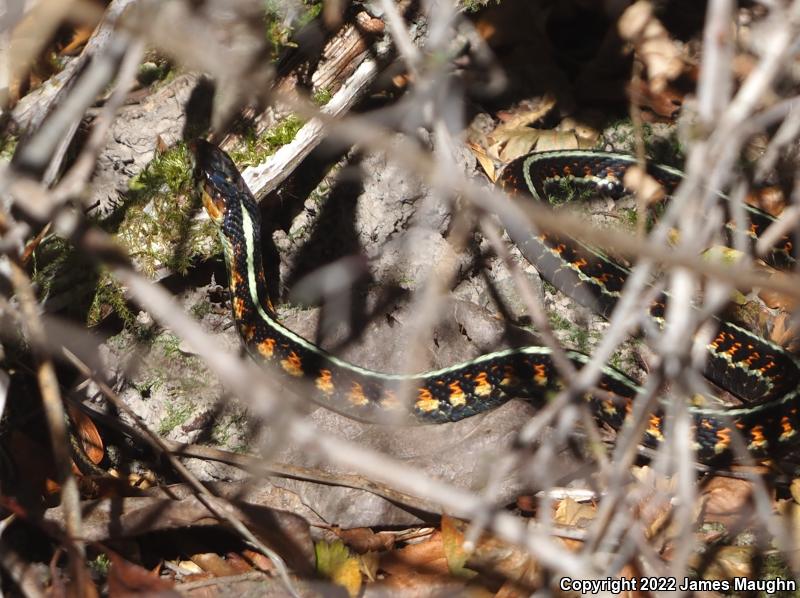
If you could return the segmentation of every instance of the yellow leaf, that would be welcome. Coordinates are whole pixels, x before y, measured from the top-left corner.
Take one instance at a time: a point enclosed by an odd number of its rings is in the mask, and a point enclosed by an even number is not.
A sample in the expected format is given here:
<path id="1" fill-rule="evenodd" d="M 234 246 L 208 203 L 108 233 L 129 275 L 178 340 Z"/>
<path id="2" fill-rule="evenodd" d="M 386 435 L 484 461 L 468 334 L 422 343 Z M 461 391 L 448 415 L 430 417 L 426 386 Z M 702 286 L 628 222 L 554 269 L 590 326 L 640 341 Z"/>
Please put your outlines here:
<path id="1" fill-rule="evenodd" d="M 350 596 L 354 597 L 359 593 L 362 582 L 362 577 L 359 559 L 353 556 L 341 540 L 330 543 L 322 541 L 315 543 L 315 550 L 317 566 L 317 571 L 322 575 L 330 579 L 336 584 L 345 588 Z"/>
<path id="2" fill-rule="evenodd" d="M 578 149 L 579 145 L 577 137 L 574 131 L 568 131 L 550 130 L 548 131 L 541 131 L 536 144 L 536 151 L 542 151 L 557 150 Z"/>
<path id="3" fill-rule="evenodd" d="M 448 565 L 448 568 L 453 575 L 461 577 L 472 577 L 477 573 L 465 567 L 469 554 L 463 547 L 464 537 L 459 527 L 460 522 L 446 515 L 442 517 L 441 526 L 441 531 L 444 551 Z"/>
<path id="4" fill-rule="evenodd" d="M 492 182 L 496 182 L 497 177 L 497 173 L 495 168 L 494 161 L 481 147 L 473 143 L 469 143 L 468 146 L 487 175 Z"/>
<path id="5" fill-rule="evenodd" d="M 554 520 L 558 524 L 570 526 L 576 526 L 585 525 L 585 523 L 594 518 L 596 514 L 596 510 L 594 506 L 589 504 L 582 504 L 577 502 L 571 498 L 567 497 L 560 502 L 555 513 Z"/>
<path id="6" fill-rule="evenodd" d="M 369 581 L 375 581 L 380 563 L 380 554 L 376 551 L 369 551 L 369 552 L 359 555 L 359 560 L 361 572 L 365 575 Z"/>

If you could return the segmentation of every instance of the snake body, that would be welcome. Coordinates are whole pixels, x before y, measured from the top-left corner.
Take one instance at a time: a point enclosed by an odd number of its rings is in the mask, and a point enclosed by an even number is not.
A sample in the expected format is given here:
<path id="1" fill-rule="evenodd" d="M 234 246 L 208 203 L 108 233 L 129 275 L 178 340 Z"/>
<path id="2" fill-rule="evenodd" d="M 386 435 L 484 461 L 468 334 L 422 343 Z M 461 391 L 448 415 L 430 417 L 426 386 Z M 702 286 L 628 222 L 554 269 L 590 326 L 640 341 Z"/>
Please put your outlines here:
<path id="1" fill-rule="evenodd" d="M 532 346 L 497 351 L 447 368 L 410 375 L 391 374 L 365 369 L 334 356 L 280 324 L 268 296 L 266 276 L 260 253 L 261 233 L 259 206 L 230 157 L 214 145 L 200 139 L 195 144 L 195 180 L 208 215 L 218 226 L 228 268 L 233 316 L 244 345 L 253 358 L 270 364 L 290 378 L 307 380 L 313 401 L 356 419 L 368 421 L 397 421 L 400 416 L 421 423 L 453 422 L 490 410 L 515 397 L 540 405 L 562 385 L 548 347 Z M 694 424 L 696 457 L 707 462 L 732 456 L 732 430 L 737 428 L 750 452 L 759 455 L 791 443 L 797 438 L 800 364 L 788 351 L 728 321 L 719 320 L 717 335 L 708 345 L 706 377 L 723 389 L 755 404 L 728 409 L 690 408 Z M 626 268 L 594 250 L 573 241 L 544 233 L 529 238 L 521 248 L 543 277 L 565 293 L 607 317 L 613 309 L 629 273 Z M 499 182 L 507 192 L 542 200 L 550 187 L 567 180 L 596 187 L 612 197 L 623 195 L 622 175 L 636 160 L 624 154 L 582 151 L 539 152 L 516 160 L 505 168 Z M 613 367 L 604 367 L 597 386 L 602 392 L 585 393 L 585 398 L 598 421 L 618 431 L 625 422 L 640 388 L 633 380 Z M 649 166 L 649 172 L 669 193 L 681 181 L 681 172 L 664 166 Z M 664 437 L 664 413 L 652 413 L 642 443 L 656 446 Z M 773 220 L 770 215 L 748 206 L 749 232 L 755 239 Z M 776 263 L 791 263 L 792 243 L 787 237 L 778 244 L 769 259 Z M 667 297 L 661 296 L 650 307 L 651 316 L 658 321 L 663 318 Z M 564 352 L 578 369 L 589 361 L 585 354 L 569 350 Z M 410 406 L 400 399 L 409 389 L 413 398 Z"/>

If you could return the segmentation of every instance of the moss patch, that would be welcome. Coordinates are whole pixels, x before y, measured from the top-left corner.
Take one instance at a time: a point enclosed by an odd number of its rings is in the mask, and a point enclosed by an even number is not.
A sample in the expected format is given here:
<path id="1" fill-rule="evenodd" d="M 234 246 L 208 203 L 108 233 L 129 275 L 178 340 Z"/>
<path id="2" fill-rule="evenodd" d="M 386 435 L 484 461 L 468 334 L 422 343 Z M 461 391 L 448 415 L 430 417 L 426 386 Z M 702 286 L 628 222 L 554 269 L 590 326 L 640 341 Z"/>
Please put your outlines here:
<path id="1" fill-rule="evenodd" d="M 461 4 L 466 12 L 476 12 L 481 9 L 493 2 L 500 5 L 501 0 L 462 0 Z"/>
<path id="2" fill-rule="evenodd" d="M 134 325 L 136 316 L 130 308 L 119 284 L 106 272 L 102 276 L 99 282 L 94 296 L 90 305 L 86 320 L 89 326 L 94 326 L 98 324 L 112 312 L 117 314 L 121 319 L 126 327 L 131 327 Z"/>
<path id="3" fill-rule="evenodd" d="M 285 47 L 297 47 L 292 40 L 293 34 L 310 23 L 320 15 L 322 10 L 322 2 L 318 0 L 303 0 L 293 5 L 287 11 L 287 3 L 282 0 L 264 0 L 265 36 L 276 57 Z"/>
<path id="4" fill-rule="evenodd" d="M 645 153 L 652 162 L 681 167 L 685 159 L 685 151 L 678 137 L 677 127 L 669 125 L 642 123 L 642 136 L 645 148 Z M 624 153 L 635 154 L 635 141 L 634 128 L 630 117 L 613 122 L 607 126 L 598 140 L 598 148 L 609 146 L 615 151 Z"/>
<path id="5" fill-rule="evenodd" d="M 12 158 L 18 143 L 18 137 L 11 135 L 0 137 L 0 160 L 8 161 Z"/>
<path id="6" fill-rule="evenodd" d="M 273 127 L 258 137 L 253 132 L 245 134 L 243 139 L 244 145 L 239 149 L 229 152 L 232 158 L 240 168 L 256 165 L 261 163 L 281 147 L 292 141 L 305 122 L 294 115 L 290 115 Z"/>
<path id="7" fill-rule="evenodd" d="M 185 144 L 180 144 L 155 158 L 142 172 L 130 181 L 125 213 L 116 231 L 116 235 L 120 242 L 129 249 L 131 256 L 145 274 L 152 276 L 158 268 L 164 267 L 185 275 L 192 260 L 197 257 L 205 259 L 219 251 L 215 226 L 209 221 L 192 221 L 201 208 L 199 201 L 192 189 L 189 152 Z"/>
<path id="8" fill-rule="evenodd" d="M 187 402 L 178 401 L 169 403 L 166 405 L 167 412 L 165 416 L 159 424 L 157 433 L 161 436 L 167 436 L 172 430 L 186 422 L 193 411 L 192 406 Z"/>

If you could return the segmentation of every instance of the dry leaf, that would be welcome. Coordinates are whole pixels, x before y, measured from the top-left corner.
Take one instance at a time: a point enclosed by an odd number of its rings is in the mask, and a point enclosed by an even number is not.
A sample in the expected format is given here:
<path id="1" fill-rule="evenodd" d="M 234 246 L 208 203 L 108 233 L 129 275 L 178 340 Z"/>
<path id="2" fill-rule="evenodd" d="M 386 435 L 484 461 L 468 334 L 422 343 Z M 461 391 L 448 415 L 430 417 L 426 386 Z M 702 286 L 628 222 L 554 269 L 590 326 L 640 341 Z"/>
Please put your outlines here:
<path id="1" fill-rule="evenodd" d="M 676 118 L 683 104 L 685 93 L 670 85 L 657 93 L 644 81 L 638 79 L 631 82 L 627 88 L 630 101 L 642 108 L 649 110 L 653 113 L 648 120 L 652 122 L 663 121 L 670 121 Z M 641 117 L 645 118 L 649 113 L 643 112 Z"/>
<path id="2" fill-rule="evenodd" d="M 255 568 L 263 572 L 270 573 L 275 570 L 275 566 L 269 558 L 259 552 L 248 549 L 242 550 L 242 556 Z"/>
<path id="3" fill-rule="evenodd" d="M 745 200 L 748 204 L 758 208 L 776 217 L 780 215 L 788 204 L 784 193 L 779 187 L 771 186 L 762 188 L 750 190 L 747 195 Z"/>
<path id="4" fill-rule="evenodd" d="M 236 569 L 229 564 L 226 560 L 216 553 L 200 553 L 190 556 L 191 561 L 201 568 L 205 572 L 210 573 L 216 577 L 225 577 L 238 574 Z"/>
<path id="5" fill-rule="evenodd" d="M 634 468 L 632 473 L 639 482 L 637 489 L 638 517 L 645 527 L 645 536 L 649 538 L 658 534 L 669 520 L 672 508 L 671 499 L 675 492 L 676 482 L 674 478 L 666 478 L 656 473 L 649 466 Z M 674 534 L 667 534 L 668 537 L 674 537 Z M 699 514 L 699 504 L 697 510 Z"/>
<path id="6" fill-rule="evenodd" d="M 497 172 L 495 166 L 494 161 L 480 146 L 470 141 L 467 145 L 470 150 L 478 161 L 481 167 L 487 175 L 491 182 L 496 182 L 497 176 Z"/>
<path id="7" fill-rule="evenodd" d="M 800 541 L 800 504 L 798 504 L 795 495 L 800 488 L 795 487 L 799 485 L 794 483 L 798 480 L 794 480 L 791 488 L 794 500 L 779 500 L 776 504 L 776 510 L 784 519 L 784 526 L 788 527 L 795 542 Z"/>
<path id="8" fill-rule="evenodd" d="M 561 150 L 578 149 L 579 145 L 578 139 L 574 131 L 562 131 L 552 130 L 550 131 L 541 131 L 536 144 L 536 150 L 540 151 Z"/>
<path id="9" fill-rule="evenodd" d="M 793 347 L 797 342 L 800 335 L 800 325 L 792 320 L 789 314 L 782 313 L 774 318 L 772 329 L 770 333 L 770 339 L 778 345 L 789 348 Z"/>
<path id="10" fill-rule="evenodd" d="M 74 56 L 79 54 L 91 36 L 94 30 L 94 27 L 84 25 L 82 26 L 78 26 L 73 32 L 72 38 L 68 44 L 58 52 L 63 56 Z"/>
<path id="11" fill-rule="evenodd" d="M 225 556 L 228 565 L 235 571 L 234 575 L 249 572 L 253 570 L 253 566 L 242 556 L 235 552 L 228 552 Z"/>
<path id="12" fill-rule="evenodd" d="M 538 566 L 536 560 L 523 548 L 510 544 L 487 533 L 480 540 L 467 562 L 468 566 L 479 571 L 490 571 L 503 577 L 513 583 L 514 588 L 523 587 L 529 590 L 525 595 L 529 595 L 530 589 L 537 586 L 541 581 L 538 576 Z M 510 593 L 513 588 L 506 588 Z"/>
<path id="13" fill-rule="evenodd" d="M 583 527 L 596 516 L 596 510 L 595 505 L 579 503 L 571 498 L 565 498 L 559 502 L 554 517 L 554 522 L 562 525 L 576 527 Z"/>
<path id="14" fill-rule="evenodd" d="M 449 570 L 441 533 L 437 531 L 431 535 L 428 540 L 406 546 L 401 549 L 391 551 L 383 555 L 381 559 L 381 569 L 394 575 L 403 575 L 413 572 L 449 576 Z"/>
<path id="15" fill-rule="evenodd" d="M 653 93 L 659 93 L 665 89 L 668 82 L 677 78 L 683 72 L 684 64 L 679 47 L 671 40 L 667 31 L 661 23 L 653 14 L 652 4 L 647 0 L 640 0 L 627 8 L 619 19 L 618 28 L 622 38 L 633 43 L 639 57 L 644 63 L 647 68 L 647 74 L 651 89 Z"/>
<path id="16" fill-rule="evenodd" d="M 336 584 L 345 588 L 351 597 L 358 596 L 362 583 L 362 577 L 359 559 L 352 556 L 348 548 L 340 540 L 331 543 L 320 541 L 315 544 L 317 571 L 322 575 L 330 579 Z"/>
<path id="17" fill-rule="evenodd" d="M 393 549 L 395 541 L 395 534 L 390 532 L 382 532 L 376 533 L 368 528 L 355 528 L 346 530 L 334 527 L 331 530 L 350 548 L 359 553 L 365 553 L 371 551 L 383 551 Z"/>
<path id="18" fill-rule="evenodd" d="M 728 525 L 737 522 L 746 523 L 752 513 L 752 505 L 750 499 L 752 485 L 750 481 L 718 476 L 714 476 L 703 489 L 702 496 L 705 502 L 703 510 L 703 520 L 707 522 L 716 522 Z"/>
<path id="19" fill-rule="evenodd" d="M 475 572 L 465 567 L 469 554 L 464 548 L 464 537 L 462 529 L 465 526 L 458 521 L 445 515 L 441 521 L 441 531 L 443 546 L 449 569 L 452 575 L 468 578 L 474 576 Z"/>
<path id="20" fill-rule="evenodd" d="M 531 152 L 536 145 L 542 131 L 538 129 L 524 127 L 520 129 L 502 129 L 498 128 L 490 137 L 491 144 L 488 148 L 491 154 L 496 156 L 499 161 L 506 163 Z"/>
<path id="21" fill-rule="evenodd" d="M 113 598 L 137 595 L 165 598 L 179 597 L 181 595 L 172 589 L 173 584 L 167 580 L 161 579 L 156 571 L 151 571 L 130 562 L 112 551 L 106 551 L 111 563 L 108 576 L 108 597 Z"/>
<path id="22" fill-rule="evenodd" d="M 104 448 L 102 439 L 96 427 L 90 417 L 73 405 L 67 405 L 69 415 L 74 425 L 81 442 L 82 446 L 87 457 L 97 466 L 104 458 Z"/>
<path id="23" fill-rule="evenodd" d="M 645 201 L 648 207 L 662 200 L 665 196 L 665 192 L 662 186 L 642 168 L 638 165 L 634 165 L 626 170 L 623 179 L 624 186 L 634 192 Z"/>
<path id="24" fill-rule="evenodd" d="M 365 553 L 358 556 L 361 572 L 366 576 L 369 581 L 375 581 L 377 577 L 377 573 L 380 565 L 380 553 L 371 551 L 366 553 Z"/>
<path id="25" fill-rule="evenodd" d="M 752 577 L 752 562 L 754 554 L 758 549 L 756 546 L 725 546 L 720 549 L 711 565 L 706 571 L 704 577 L 710 579 L 731 579 L 735 577 Z"/>
<path id="26" fill-rule="evenodd" d="M 556 104 L 555 98 L 550 95 L 546 95 L 539 99 L 523 103 L 515 111 L 502 111 L 497 114 L 502 123 L 497 129 L 519 129 L 534 123 L 548 114 Z"/>
<path id="27" fill-rule="evenodd" d="M 489 154 L 504 163 L 508 163 L 514 159 L 530 153 L 537 145 L 538 137 L 546 131 L 530 127 L 534 123 L 546 115 L 555 105 L 555 99 L 551 96 L 547 95 L 535 102 L 528 102 L 521 105 L 512 112 L 499 112 L 498 117 L 502 122 L 489 136 Z"/>
<path id="28" fill-rule="evenodd" d="M 759 291 L 758 296 L 768 308 L 780 310 L 784 312 L 794 312 L 797 306 L 797 300 L 788 294 L 768 289 L 763 289 Z"/>

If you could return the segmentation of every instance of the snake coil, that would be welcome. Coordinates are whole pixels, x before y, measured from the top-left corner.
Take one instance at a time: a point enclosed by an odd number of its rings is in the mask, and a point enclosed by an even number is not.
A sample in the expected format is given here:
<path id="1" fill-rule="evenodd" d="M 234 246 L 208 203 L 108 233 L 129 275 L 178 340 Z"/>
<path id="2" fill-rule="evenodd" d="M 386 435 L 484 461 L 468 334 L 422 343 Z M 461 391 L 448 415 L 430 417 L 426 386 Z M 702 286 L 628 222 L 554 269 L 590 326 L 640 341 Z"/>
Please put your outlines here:
<path id="1" fill-rule="evenodd" d="M 230 157 L 214 145 L 200 139 L 195 144 L 195 180 L 208 215 L 218 226 L 227 264 L 235 325 L 248 352 L 256 359 L 270 364 L 287 376 L 311 381 L 315 403 L 364 421 L 385 421 L 402 413 L 421 423 L 452 422 L 484 412 L 518 396 L 539 405 L 561 385 L 548 347 L 531 346 L 498 351 L 449 367 L 412 375 L 388 374 L 363 368 L 339 359 L 280 324 L 268 298 L 265 272 L 260 253 L 261 231 L 259 206 Z M 716 385 L 753 404 L 743 407 L 719 409 L 691 407 L 697 459 L 708 462 L 732 456 L 732 432 L 737 428 L 750 452 L 759 455 L 792 442 L 797 437 L 800 363 L 784 349 L 727 320 L 718 319 L 716 336 L 709 344 L 705 376 Z M 531 236 L 521 248 L 543 277 L 572 298 L 607 318 L 615 306 L 629 273 L 626 267 L 579 243 L 547 233 Z M 623 174 L 636 160 L 624 154 L 572 150 L 534 153 L 511 162 L 504 170 L 499 183 L 508 192 L 542 201 L 552 187 L 569 181 L 598 188 L 611 197 L 624 195 Z M 598 421 L 619 431 L 641 389 L 633 380 L 612 367 L 605 367 L 596 386 L 602 391 L 584 395 Z M 681 172 L 668 167 L 651 165 L 647 170 L 670 193 L 681 181 Z M 755 239 L 774 220 L 769 214 L 747 206 L 748 234 Z M 653 447 L 663 440 L 664 413 L 652 413 L 642 442 Z M 768 258 L 775 265 L 793 264 L 791 239 L 783 238 Z M 663 320 L 667 298 L 663 295 L 652 303 L 649 314 L 657 323 Z M 578 369 L 590 359 L 577 351 L 564 352 Z M 408 408 L 400 399 L 400 388 L 413 388 L 413 404 Z"/>

